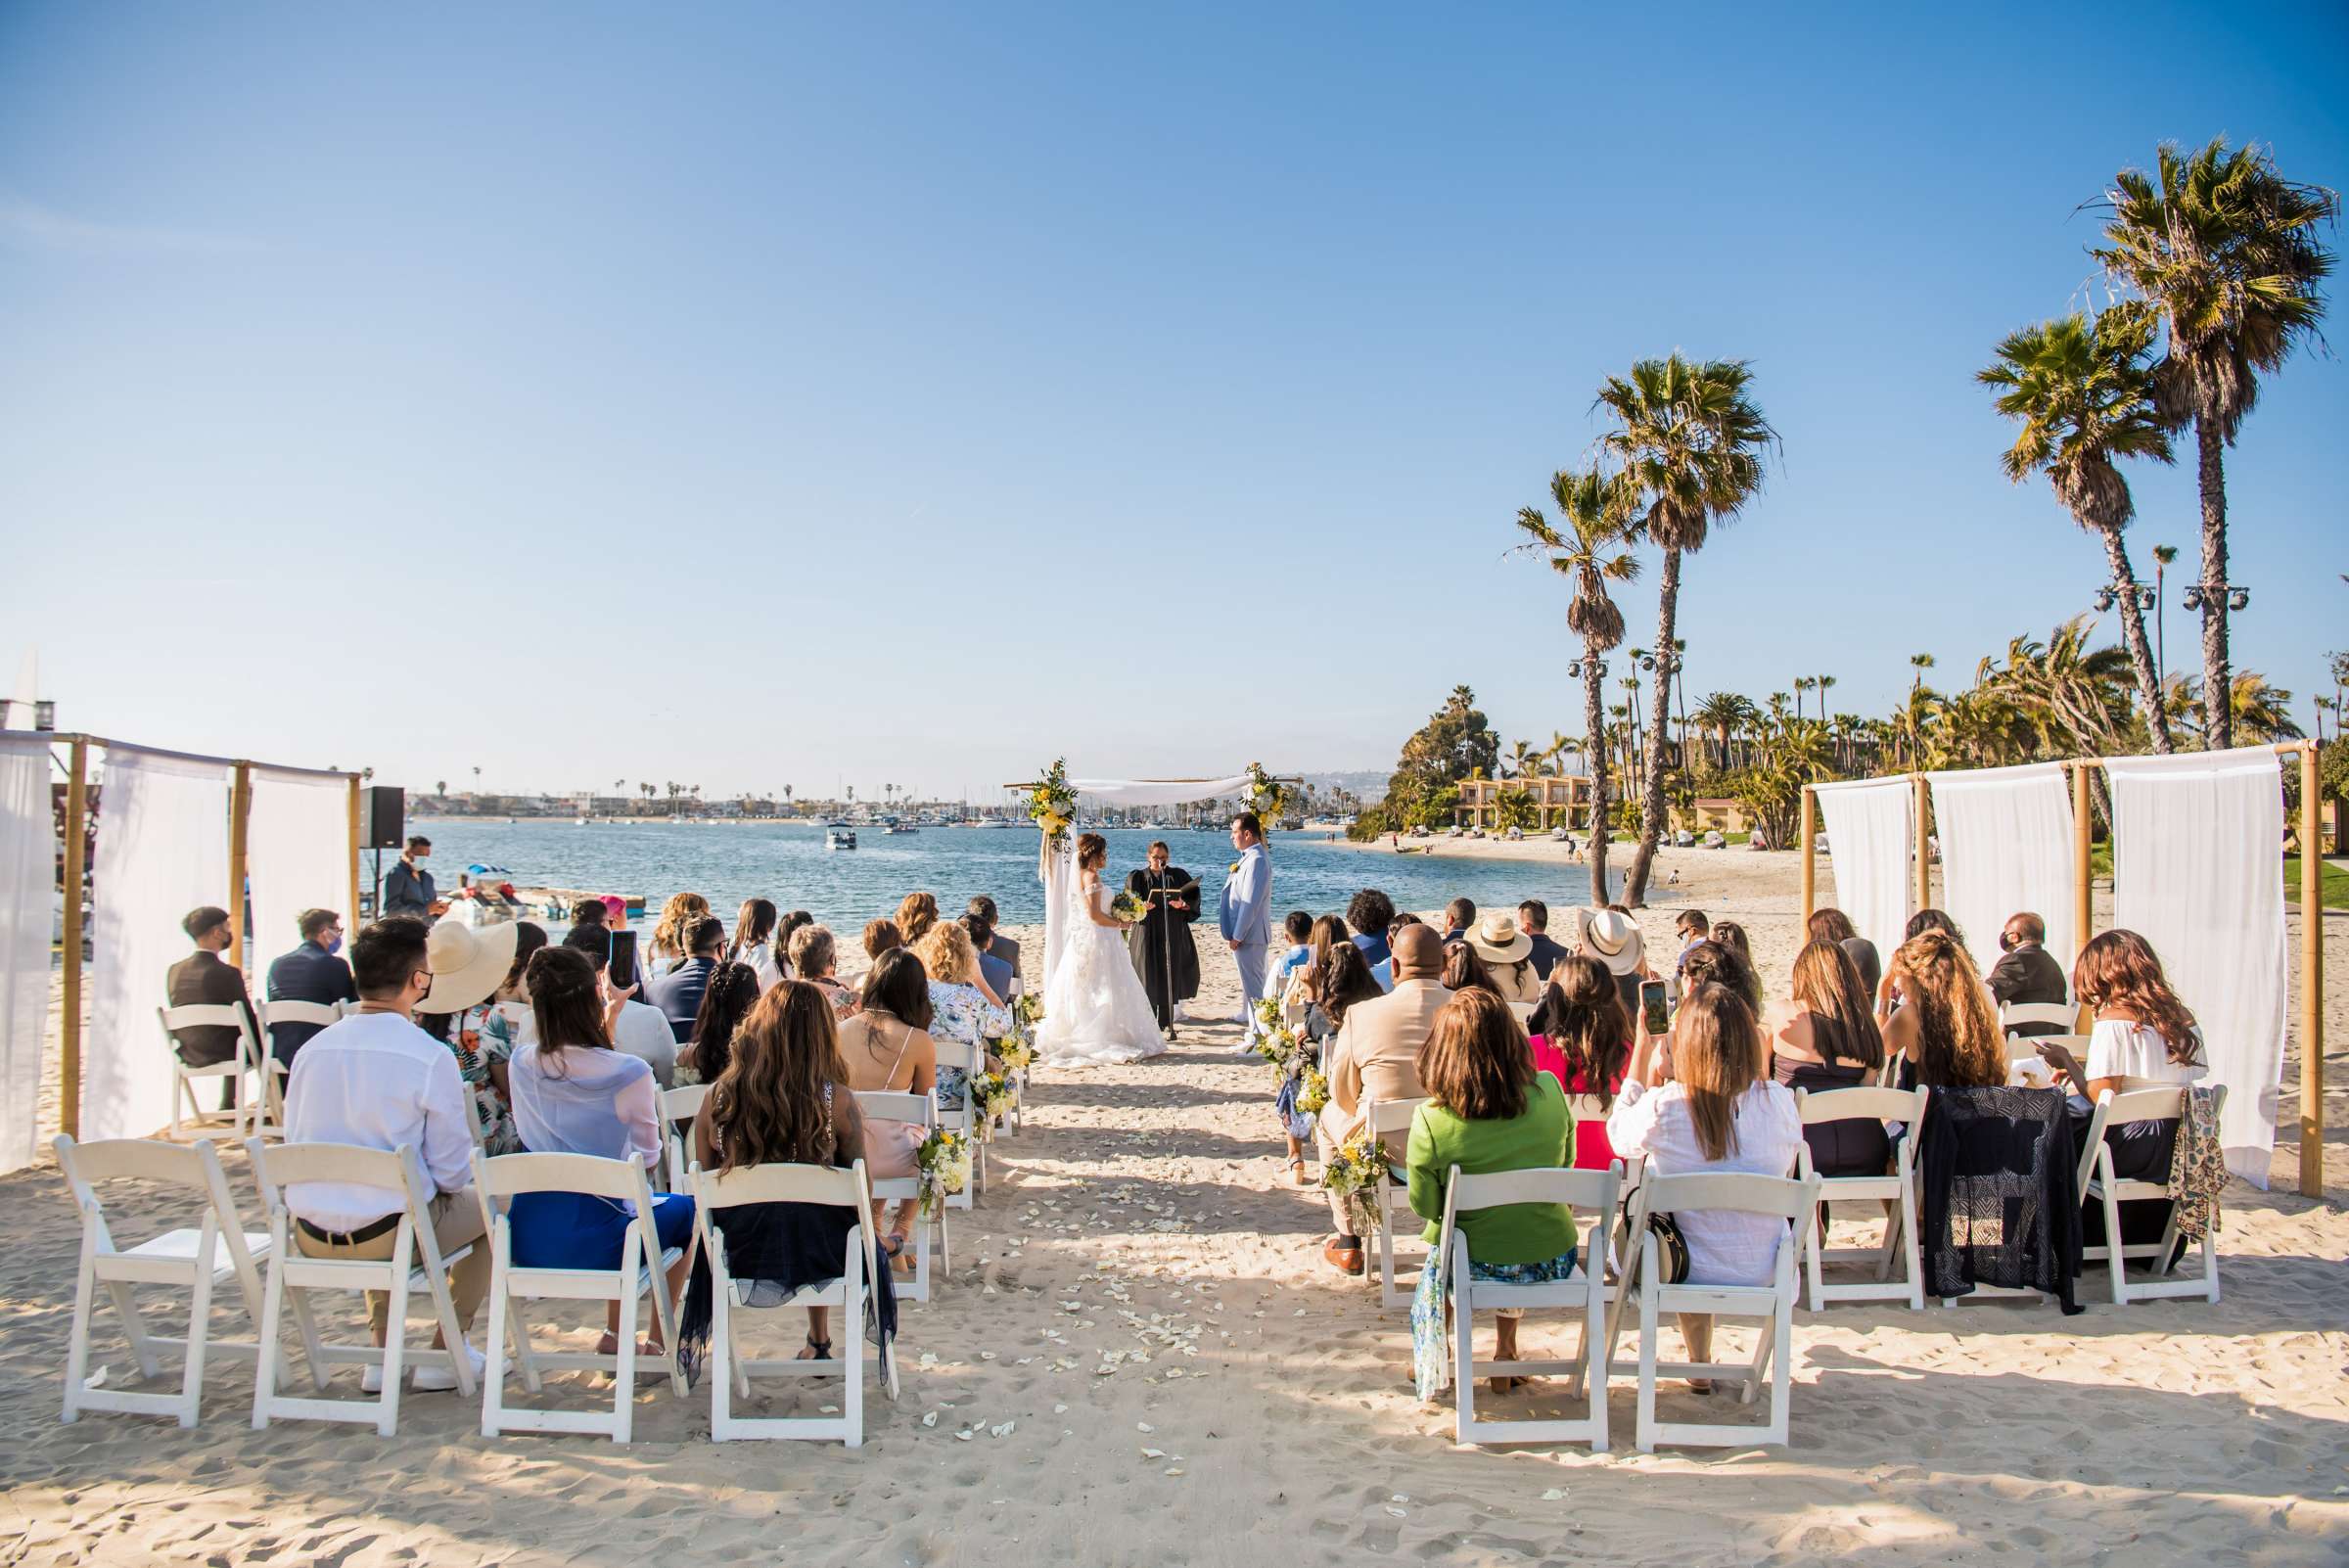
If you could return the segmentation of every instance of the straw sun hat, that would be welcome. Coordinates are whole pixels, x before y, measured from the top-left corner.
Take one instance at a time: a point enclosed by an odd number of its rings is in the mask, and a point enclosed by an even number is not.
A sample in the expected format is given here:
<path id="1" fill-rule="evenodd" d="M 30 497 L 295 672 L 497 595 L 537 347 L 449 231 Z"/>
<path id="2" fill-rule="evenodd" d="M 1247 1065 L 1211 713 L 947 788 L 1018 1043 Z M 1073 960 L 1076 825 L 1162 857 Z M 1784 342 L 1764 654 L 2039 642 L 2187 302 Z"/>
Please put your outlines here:
<path id="1" fill-rule="evenodd" d="M 1603 909 L 1583 912 L 1582 945 L 1612 973 L 1618 977 L 1637 972 L 1643 960 L 1643 945 L 1639 928 L 1631 917 L 1616 911 Z"/>
<path id="2" fill-rule="evenodd" d="M 417 1005 L 417 1012 L 434 1015 L 457 1013 L 487 999 L 511 971 L 517 947 L 520 923 L 510 921 L 476 929 L 450 919 L 435 923 L 428 937 L 428 965 L 434 975 L 429 992 Z"/>
<path id="3" fill-rule="evenodd" d="M 1467 945 L 1485 961 L 1498 963 L 1511 963 L 1524 959 L 1532 950 L 1532 938 L 1519 930 L 1512 915 L 1499 912 L 1488 912 L 1463 936 Z"/>

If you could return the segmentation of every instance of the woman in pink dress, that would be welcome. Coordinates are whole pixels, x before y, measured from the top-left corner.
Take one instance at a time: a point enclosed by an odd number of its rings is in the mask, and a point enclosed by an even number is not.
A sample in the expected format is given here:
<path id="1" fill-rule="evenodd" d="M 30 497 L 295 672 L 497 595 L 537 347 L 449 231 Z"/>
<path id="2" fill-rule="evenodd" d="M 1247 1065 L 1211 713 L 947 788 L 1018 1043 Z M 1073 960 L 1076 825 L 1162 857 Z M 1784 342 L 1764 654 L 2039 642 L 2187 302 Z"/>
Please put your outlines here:
<path id="1" fill-rule="evenodd" d="M 1553 968 L 1542 999 L 1528 1023 L 1535 1066 L 1553 1075 L 1569 1096 L 1589 1096 L 1597 1099 L 1601 1115 L 1575 1117 L 1575 1169 L 1604 1169 L 1615 1157 L 1604 1124 L 1631 1060 L 1632 1033 L 1613 975 L 1597 960 L 1578 954 L 1561 959 Z"/>

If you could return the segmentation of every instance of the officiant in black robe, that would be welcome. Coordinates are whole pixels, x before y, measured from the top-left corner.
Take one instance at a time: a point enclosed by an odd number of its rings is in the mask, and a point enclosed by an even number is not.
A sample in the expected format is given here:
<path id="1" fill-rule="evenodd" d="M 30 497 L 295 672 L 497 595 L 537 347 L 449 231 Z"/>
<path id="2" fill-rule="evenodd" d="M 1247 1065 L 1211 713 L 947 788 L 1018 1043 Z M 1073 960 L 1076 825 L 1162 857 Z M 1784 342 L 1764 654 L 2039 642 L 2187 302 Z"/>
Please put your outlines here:
<path id="1" fill-rule="evenodd" d="M 1183 868 L 1172 866 L 1169 846 L 1161 840 L 1149 846 L 1147 867 L 1129 873 L 1125 891 L 1149 905 L 1145 918 L 1127 933 L 1129 952 L 1162 1030 L 1173 1027 L 1173 1005 L 1197 995 L 1200 984 L 1199 957 L 1190 927 L 1200 912 L 1199 881 Z"/>

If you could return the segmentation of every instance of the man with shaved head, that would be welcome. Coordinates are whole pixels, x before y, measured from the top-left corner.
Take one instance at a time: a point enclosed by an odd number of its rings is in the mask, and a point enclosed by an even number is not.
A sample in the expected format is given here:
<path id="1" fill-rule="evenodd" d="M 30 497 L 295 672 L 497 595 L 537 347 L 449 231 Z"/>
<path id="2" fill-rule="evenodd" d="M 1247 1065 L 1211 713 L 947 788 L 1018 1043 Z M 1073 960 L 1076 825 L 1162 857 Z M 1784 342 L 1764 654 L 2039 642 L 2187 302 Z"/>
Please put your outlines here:
<path id="1" fill-rule="evenodd" d="M 1402 928 L 1391 940 L 1394 985 L 1390 994 L 1353 1004 L 1324 1055 L 1330 1101 L 1315 1124 L 1315 1135 L 1325 1169 L 1347 1137 L 1360 1127 L 1366 1102 L 1418 1098 L 1424 1095 L 1416 1071 L 1417 1053 L 1430 1035 L 1436 1017 L 1452 993 L 1443 986 L 1444 945 L 1440 934 L 1423 924 Z M 1324 1260 L 1348 1274 L 1360 1274 L 1364 1268 L 1361 1238 L 1352 1230 L 1345 1201 L 1335 1193 L 1329 1195 L 1337 1231 L 1323 1246 Z M 1405 1154 L 1403 1132 L 1389 1135 L 1389 1157 L 1399 1164 Z"/>

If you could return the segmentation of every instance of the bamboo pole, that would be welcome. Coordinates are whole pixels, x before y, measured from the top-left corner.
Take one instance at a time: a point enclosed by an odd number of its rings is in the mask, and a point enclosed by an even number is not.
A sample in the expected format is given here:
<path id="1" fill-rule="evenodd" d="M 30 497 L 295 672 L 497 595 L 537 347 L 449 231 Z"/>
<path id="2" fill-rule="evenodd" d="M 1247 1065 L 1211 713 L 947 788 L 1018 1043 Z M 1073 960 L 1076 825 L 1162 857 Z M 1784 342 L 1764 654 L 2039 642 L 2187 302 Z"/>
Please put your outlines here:
<path id="1" fill-rule="evenodd" d="M 1806 925 L 1817 907 L 1817 882 L 1815 853 L 1815 806 L 1812 786 L 1806 785 L 1801 790 L 1799 830 L 1802 910 Z"/>
<path id="2" fill-rule="evenodd" d="M 348 780 L 347 810 L 348 856 L 348 900 L 345 917 L 347 925 L 355 932 L 360 921 L 362 808 L 360 776 L 352 773 Z"/>
<path id="3" fill-rule="evenodd" d="M 87 776 L 88 738 L 77 734 L 69 740 L 64 853 L 63 995 L 61 1084 L 61 1128 L 69 1137 L 80 1138 L 81 1066 L 83 985 L 83 927 L 82 889 L 86 864 Z"/>
<path id="4" fill-rule="evenodd" d="M 2312 742 L 2300 744 L 2301 777 L 2300 819 L 2302 938 L 2300 1190 L 2305 1197 L 2321 1198 L 2324 1190 L 2325 1082 L 2323 997 L 2323 871 L 2326 863 L 2318 835 L 2320 775 L 2318 750 Z"/>
<path id="5" fill-rule="evenodd" d="M 2093 936 L 2093 906 L 2092 867 L 2093 859 L 2090 769 L 2096 763 L 2081 759 L 2068 764 L 2071 777 L 2071 806 L 2074 818 L 2074 926 L 2076 939 L 2073 951 L 2074 961 Z"/>
<path id="6" fill-rule="evenodd" d="M 228 962 L 242 971 L 244 965 L 245 886 L 247 877 L 248 840 L 251 801 L 251 764 L 243 760 L 234 762 L 229 824 L 229 890 L 228 906 L 231 934 Z"/>
<path id="7" fill-rule="evenodd" d="M 1931 865 L 1928 838 L 1929 789 L 1926 774 L 1912 774 L 1914 797 L 1915 888 L 1915 909 L 1920 910 L 1931 906 L 1930 882 Z"/>

